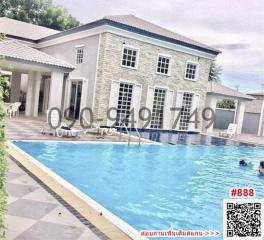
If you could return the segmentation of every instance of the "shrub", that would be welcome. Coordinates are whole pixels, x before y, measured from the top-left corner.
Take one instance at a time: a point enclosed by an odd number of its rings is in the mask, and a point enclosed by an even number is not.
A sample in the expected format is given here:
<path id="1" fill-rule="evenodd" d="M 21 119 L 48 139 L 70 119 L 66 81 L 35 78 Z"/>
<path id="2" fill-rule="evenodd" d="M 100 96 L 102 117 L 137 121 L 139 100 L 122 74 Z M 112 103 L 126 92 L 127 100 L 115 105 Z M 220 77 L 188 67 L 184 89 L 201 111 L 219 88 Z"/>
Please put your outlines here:
<path id="1" fill-rule="evenodd" d="M 4 89 L 3 86 L 5 86 L 6 80 L 0 73 L 0 240 L 4 239 L 4 231 L 5 229 L 4 220 L 6 208 L 6 202 L 7 204 L 6 197 L 5 184 L 6 178 L 7 164 L 5 154 L 5 136 L 4 127 L 5 121 L 4 123 L 5 114 L 3 102 L 3 98 L 4 92 L 3 94 Z"/>

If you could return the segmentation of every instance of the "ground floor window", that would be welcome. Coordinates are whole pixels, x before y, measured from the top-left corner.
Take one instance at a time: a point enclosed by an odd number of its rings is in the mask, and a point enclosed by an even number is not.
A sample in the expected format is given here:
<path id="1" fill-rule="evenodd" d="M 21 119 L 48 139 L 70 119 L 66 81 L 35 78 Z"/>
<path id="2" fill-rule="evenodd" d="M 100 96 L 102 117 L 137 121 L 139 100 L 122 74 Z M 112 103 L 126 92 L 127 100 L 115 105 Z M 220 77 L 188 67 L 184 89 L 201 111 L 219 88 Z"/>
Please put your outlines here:
<path id="1" fill-rule="evenodd" d="M 191 111 L 193 99 L 193 93 L 191 93 L 185 92 L 183 95 L 182 109 L 181 110 L 179 124 L 179 130 L 188 130 L 189 128 L 189 124 Z"/>
<path id="2" fill-rule="evenodd" d="M 152 109 L 151 120 L 151 128 L 162 128 L 163 126 L 164 107 L 166 91 L 167 90 L 163 89 L 156 88 L 154 92 L 154 96 Z"/>
<path id="3" fill-rule="evenodd" d="M 133 84 L 126 83 L 122 83 L 122 81 L 119 86 L 118 102 L 117 107 L 117 116 L 116 125 L 118 126 L 122 124 L 120 123 L 124 123 L 127 127 L 129 123 L 129 118 L 132 102 Z"/>

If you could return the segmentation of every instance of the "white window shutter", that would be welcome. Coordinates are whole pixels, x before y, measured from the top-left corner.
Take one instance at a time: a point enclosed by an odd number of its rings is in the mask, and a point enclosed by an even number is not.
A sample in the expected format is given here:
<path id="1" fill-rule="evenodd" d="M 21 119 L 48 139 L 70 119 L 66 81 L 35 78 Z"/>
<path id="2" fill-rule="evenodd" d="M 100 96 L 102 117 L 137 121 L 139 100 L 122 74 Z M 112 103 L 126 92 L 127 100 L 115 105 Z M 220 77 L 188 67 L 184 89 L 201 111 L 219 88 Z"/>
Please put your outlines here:
<path id="1" fill-rule="evenodd" d="M 183 100 L 183 96 L 184 92 L 180 91 L 178 91 L 176 97 L 176 103 L 175 108 L 179 108 L 178 109 L 182 108 Z M 179 125 L 180 119 L 179 117 L 181 110 L 176 110 L 178 111 L 172 111 L 174 112 L 174 116 L 173 125 L 175 125 L 176 118 L 178 118 L 178 121 L 177 121 L 175 129 L 178 130 L 179 130 Z"/>
<path id="2" fill-rule="evenodd" d="M 134 110 L 134 122 L 135 120 L 134 127 L 136 127 L 137 129 L 138 125 L 139 113 L 141 97 L 142 85 L 140 84 L 135 84 L 134 86 L 133 93 L 132 99 L 133 97 L 132 103 L 132 107 Z"/>
<path id="3" fill-rule="evenodd" d="M 146 106 L 147 110 L 148 108 L 150 112 L 150 116 L 148 116 L 148 114 L 146 110 L 144 112 L 144 118 L 145 118 L 149 117 L 151 120 L 151 116 L 153 105 L 154 91 L 154 87 L 152 86 L 148 86 L 147 96 L 145 108 Z M 151 121 L 150 120 L 148 126 L 145 127 L 147 128 L 151 127 L 150 126 Z M 146 120 L 144 124 L 146 124 L 147 121 Z"/>
<path id="4" fill-rule="evenodd" d="M 171 130 L 171 114 L 172 113 L 171 109 L 173 105 L 173 101 L 174 91 L 169 89 L 167 91 L 166 89 L 166 94 L 165 101 L 163 117 L 163 129 Z"/>
<path id="5" fill-rule="evenodd" d="M 193 98 L 191 110 L 190 114 L 193 114 L 191 118 L 190 120 L 191 122 L 189 125 L 189 131 L 197 131 L 197 129 L 195 127 L 196 123 L 195 125 L 195 121 L 197 121 L 200 119 L 195 119 L 196 117 L 196 115 L 192 113 L 194 113 L 195 110 L 198 110 L 199 104 L 199 94 L 194 93 Z"/>
<path id="6" fill-rule="evenodd" d="M 119 89 L 119 81 L 113 80 L 111 85 L 111 89 L 109 101 L 109 109 L 112 108 L 117 108 L 118 101 Z M 117 112 L 113 110 L 111 111 L 110 112 L 111 118 L 115 119 L 117 115 Z M 108 126 L 112 126 L 115 122 L 116 121 L 113 121 L 108 118 L 107 119 L 107 124 Z"/>

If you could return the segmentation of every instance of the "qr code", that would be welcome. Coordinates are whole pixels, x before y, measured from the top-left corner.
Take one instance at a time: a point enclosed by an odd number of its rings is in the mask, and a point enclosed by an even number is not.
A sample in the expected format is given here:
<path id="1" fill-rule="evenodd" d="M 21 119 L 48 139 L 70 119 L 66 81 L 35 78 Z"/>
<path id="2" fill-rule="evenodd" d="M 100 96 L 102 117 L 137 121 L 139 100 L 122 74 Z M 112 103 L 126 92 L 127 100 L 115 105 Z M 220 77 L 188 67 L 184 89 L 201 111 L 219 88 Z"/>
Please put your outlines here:
<path id="1" fill-rule="evenodd" d="M 264 240 L 264 234 L 263 232 L 264 228 L 264 220 L 263 222 L 264 216 L 263 212 L 264 210 L 264 201 L 256 199 L 224 199 L 224 208 L 223 217 L 224 221 L 223 225 L 224 227 L 223 231 L 224 239 L 227 240 L 237 239 L 238 240 Z"/>

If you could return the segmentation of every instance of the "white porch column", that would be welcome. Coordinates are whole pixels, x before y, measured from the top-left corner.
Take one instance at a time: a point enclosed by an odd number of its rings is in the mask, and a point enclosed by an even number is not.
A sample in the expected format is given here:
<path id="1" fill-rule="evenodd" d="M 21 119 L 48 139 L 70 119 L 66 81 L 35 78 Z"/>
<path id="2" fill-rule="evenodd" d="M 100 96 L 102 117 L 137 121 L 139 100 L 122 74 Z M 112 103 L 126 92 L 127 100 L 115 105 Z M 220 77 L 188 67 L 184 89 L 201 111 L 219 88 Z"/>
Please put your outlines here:
<path id="1" fill-rule="evenodd" d="M 42 76 L 40 72 L 36 72 L 35 75 L 34 84 L 34 88 L 33 103 L 32 102 L 33 108 L 33 116 L 36 117 L 38 116 L 39 97 L 40 90 L 41 78 Z"/>
<path id="2" fill-rule="evenodd" d="M 49 99 L 49 109 L 55 107 L 61 109 L 62 105 L 62 98 L 63 86 L 64 72 L 57 70 L 53 70 L 51 74 L 50 90 Z"/>
<path id="3" fill-rule="evenodd" d="M 82 109 L 89 106 L 87 106 L 88 101 L 87 99 L 88 85 L 88 81 L 87 79 L 83 79 L 82 83 L 82 87 L 81 100 L 80 109 Z"/>
<path id="4" fill-rule="evenodd" d="M 21 72 L 12 72 L 11 85 L 10 97 L 10 101 L 11 103 L 18 102 L 19 102 L 20 93 L 21 77 Z"/>
<path id="5" fill-rule="evenodd" d="M 261 112 L 259 121 L 258 136 L 264 136 L 264 100 L 262 101 L 262 105 Z"/>
<path id="6" fill-rule="evenodd" d="M 211 108 L 214 112 L 215 114 L 217 101 L 218 100 L 217 97 L 209 95 L 208 94 L 206 98 L 206 102 L 205 106 L 208 108 Z M 206 133 L 210 133 L 213 132 L 213 128 L 214 124 L 211 124 L 207 129 L 206 126 L 211 122 L 209 121 L 203 120 L 203 131 L 208 132 Z M 211 116 L 212 118 L 212 115 L 210 111 L 208 109 L 206 112 L 206 117 L 210 118 Z"/>
<path id="7" fill-rule="evenodd" d="M 45 113 L 46 113 L 46 111 L 48 108 L 49 95 L 50 83 L 50 78 L 45 77 L 44 82 L 44 92 L 43 101 L 43 105 L 42 112 Z"/>
<path id="8" fill-rule="evenodd" d="M 235 122 L 237 125 L 237 134 L 241 134 L 244 117 L 245 107 L 245 102 L 239 101 L 237 105 L 236 116 Z"/>
<path id="9" fill-rule="evenodd" d="M 238 100 L 234 100 L 235 106 L 235 110 L 234 114 L 233 123 L 235 123 L 236 119 L 237 112 L 238 106 Z"/>
<path id="10" fill-rule="evenodd" d="M 64 110 L 69 107 L 70 97 L 71 85 L 71 81 L 69 77 L 68 77 L 65 82 L 65 88 L 64 101 L 64 105 L 63 103 L 64 107 Z"/>
<path id="11" fill-rule="evenodd" d="M 33 106 L 34 90 L 34 77 L 35 73 L 31 71 L 28 74 L 27 92 L 26 96 L 26 100 L 25 115 L 28 116 L 32 116 L 33 114 Z"/>

